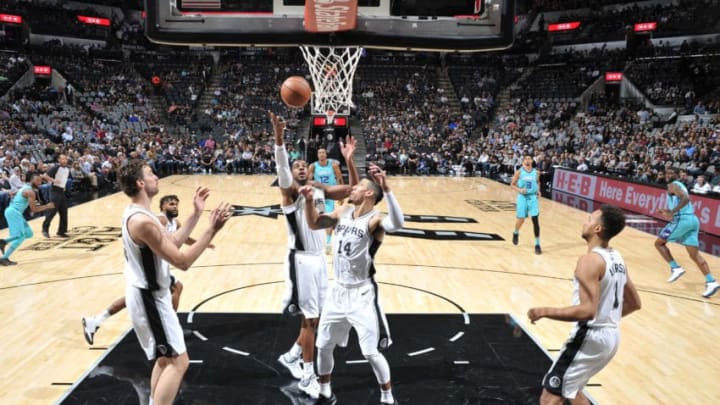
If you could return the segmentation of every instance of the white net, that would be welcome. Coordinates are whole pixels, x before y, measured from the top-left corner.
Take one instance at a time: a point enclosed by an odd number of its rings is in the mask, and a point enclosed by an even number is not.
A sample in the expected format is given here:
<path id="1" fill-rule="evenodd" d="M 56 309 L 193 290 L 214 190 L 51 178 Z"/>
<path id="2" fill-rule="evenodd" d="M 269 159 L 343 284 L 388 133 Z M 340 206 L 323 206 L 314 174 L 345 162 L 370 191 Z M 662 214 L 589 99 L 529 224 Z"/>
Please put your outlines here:
<path id="1" fill-rule="evenodd" d="M 313 114 L 327 114 L 330 110 L 335 114 L 346 115 L 350 113 L 350 108 L 354 106 L 352 101 L 353 79 L 362 51 L 362 47 L 333 47 L 299 46 L 310 70 L 315 89 L 313 94 L 311 107 Z"/>

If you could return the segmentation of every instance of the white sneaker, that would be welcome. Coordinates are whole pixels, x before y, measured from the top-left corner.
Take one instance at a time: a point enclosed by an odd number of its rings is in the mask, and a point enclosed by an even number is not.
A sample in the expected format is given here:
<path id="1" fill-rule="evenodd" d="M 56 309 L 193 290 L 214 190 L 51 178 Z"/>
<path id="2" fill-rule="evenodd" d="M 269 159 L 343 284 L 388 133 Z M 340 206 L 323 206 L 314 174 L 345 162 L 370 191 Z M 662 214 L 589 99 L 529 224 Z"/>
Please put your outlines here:
<path id="1" fill-rule="evenodd" d="M 286 358 L 287 353 L 283 353 L 278 359 L 278 363 L 279 362 L 288 369 L 293 377 L 294 378 L 299 380 L 303 377 L 303 373 L 302 368 L 300 364 L 301 358 L 296 359 L 291 361 Z"/>
<path id="2" fill-rule="evenodd" d="M 312 375 L 304 376 L 298 383 L 298 388 L 309 396 L 314 399 L 318 399 L 320 395 L 320 386 L 317 380 L 317 376 L 310 374 Z"/>
<path id="3" fill-rule="evenodd" d="M 94 317 L 89 317 L 87 318 L 83 317 L 82 319 L 83 331 L 85 339 L 89 345 L 93 345 L 94 335 L 99 328 L 99 324 L 95 321 Z"/>
<path id="4" fill-rule="evenodd" d="M 708 298 L 712 296 L 719 290 L 720 290 L 720 284 L 716 281 L 712 281 L 714 282 L 710 282 L 706 283 L 706 289 L 704 293 L 703 292 L 703 297 Z"/>
<path id="5" fill-rule="evenodd" d="M 671 283 L 675 281 L 685 274 L 685 270 L 684 269 L 680 267 L 676 267 L 676 268 L 671 269 L 671 275 L 668 279 L 667 281 Z"/>

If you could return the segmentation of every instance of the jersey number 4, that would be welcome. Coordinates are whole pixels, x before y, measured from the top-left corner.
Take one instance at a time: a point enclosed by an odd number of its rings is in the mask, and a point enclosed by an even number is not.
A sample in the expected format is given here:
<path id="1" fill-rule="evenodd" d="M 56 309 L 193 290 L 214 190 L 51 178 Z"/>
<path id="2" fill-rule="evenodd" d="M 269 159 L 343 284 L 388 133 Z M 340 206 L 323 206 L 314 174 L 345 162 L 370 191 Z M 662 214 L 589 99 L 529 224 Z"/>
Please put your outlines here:
<path id="1" fill-rule="evenodd" d="M 338 249 L 337 253 L 341 255 L 344 250 L 345 255 L 349 257 L 351 250 L 350 242 L 345 242 L 344 244 L 342 240 L 338 240 Z"/>

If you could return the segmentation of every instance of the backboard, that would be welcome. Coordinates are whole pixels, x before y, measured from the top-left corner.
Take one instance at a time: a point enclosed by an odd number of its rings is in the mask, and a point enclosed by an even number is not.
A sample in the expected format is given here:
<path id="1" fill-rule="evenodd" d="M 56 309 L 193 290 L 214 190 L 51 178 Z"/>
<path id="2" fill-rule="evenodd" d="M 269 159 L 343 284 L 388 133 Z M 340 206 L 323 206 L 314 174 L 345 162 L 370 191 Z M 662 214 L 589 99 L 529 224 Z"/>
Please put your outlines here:
<path id="1" fill-rule="evenodd" d="M 386 49 L 428 51 L 463 51 L 472 52 L 505 49 L 513 44 L 514 0 L 306 0 L 312 5 L 331 22 L 330 26 L 314 25 L 315 21 L 308 18 L 305 0 L 146 0 L 146 34 L 152 42 L 168 44 L 203 46 L 267 46 L 274 47 L 307 45 L 340 47 L 355 46 Z M 353 3 L 354 21 L 351 27 L 332 25 L 339 20 L 332 10 L 339 9 L 346 3 Z"/>

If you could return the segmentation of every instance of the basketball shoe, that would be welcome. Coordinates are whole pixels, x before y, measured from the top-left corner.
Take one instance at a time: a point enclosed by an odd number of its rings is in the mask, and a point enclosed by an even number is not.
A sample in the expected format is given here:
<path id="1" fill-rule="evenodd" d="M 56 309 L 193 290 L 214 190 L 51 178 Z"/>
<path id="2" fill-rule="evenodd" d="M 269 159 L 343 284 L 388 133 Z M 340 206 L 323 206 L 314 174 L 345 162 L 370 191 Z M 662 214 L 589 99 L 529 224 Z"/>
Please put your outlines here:
<path id="1" fill-rule="evenodd" d="M 709 298 L 715 294 L 719 289 L 720 291 L 720 285 L 717 281 L 714 281 L 706 283 L 706 289 L 704 293 L 703 292 L 703 297 L 708 298 Z"/>
<path id="2" fill-rule="evenodd" d="M 302 360 L 301 358 L 293 359 L 288 358 L 290 357 L 287 353 L 283 353 L 278 359 L 278 363 L 279 362 L 289 370 L 293 378 L 300 380 L 303 376 L 303 372 L 300 363 Z"/>
<path id="3" fill-rule="evenodd" d="M 671 274 L 667 281 L 671 283 L 675 281 L 685 274 L 685 270 L 681 267 L 671 268 Z"/>
<path id="4" fill-rule="evenodd" d="M 311 375 L 303 376 L 298 383 L 298 388 L 309 396 L 314 399 L 319 399 L 320 393 L 320 386 L 317 380 L 317 376 L 310 374 Z"/>
<path id="5" fill-rule="evenodd" d="M 99 328 L 99 322 L 95 321 L 94 317 L 89 317 L 87 318 L 83 317 L 82 319 L 83 331 L 85 339 L 89 345 L 93 345 L 94 339 L 94 335 Z"/>

